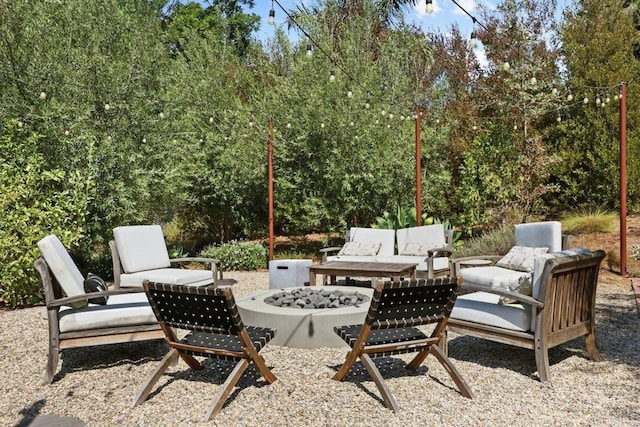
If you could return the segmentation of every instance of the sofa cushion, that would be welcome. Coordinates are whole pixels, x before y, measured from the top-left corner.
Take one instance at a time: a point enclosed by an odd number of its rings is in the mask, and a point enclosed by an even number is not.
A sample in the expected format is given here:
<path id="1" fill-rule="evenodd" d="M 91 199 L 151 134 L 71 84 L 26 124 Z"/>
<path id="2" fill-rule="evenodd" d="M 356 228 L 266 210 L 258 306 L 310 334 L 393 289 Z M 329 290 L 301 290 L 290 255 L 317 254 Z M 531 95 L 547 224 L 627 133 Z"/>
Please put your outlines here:
<path id="1" fill-rule="evenodd" d="M 454 307 L 451 313 L 450 318 L 480 323 L 506 329 L 525 332 L 530 330 L 532 323 L 532 310 L 530 306 L 523 304 L 499 304 L 499 296 L 497 295 L 484 292 L 473 292 L 473 293 L 462 295 L 457 297 Z"/>
<path id="2" fill-rule="evenodd" d="M 213 275 L 211 270 L 179 269 L 181 268 L 166 268 L 162 269 L 150 270 L 133 273 L 126 273 L 121 275 L 120 287 L 142 287 L 143 281 L 148 280 L 154 282 L 176 285 L 201 286 L 214 283 Z"/>
<path id="3" fill-rule="evenodd" d="M 139 293 L 112 295 L 108 300 L 106 305 L 97 305 L 91 304 L 82 308 L 61 308 L 60 313 L 59 327 L 61 333 L 76 331 L 113 327 L 120 327 L 156 323 L 157 321 L 144 292 Z"/>
<path id="4" fill-rule="evenodd" d="M 514 246 L 505 256 L 496 263 L 496 266 L 514 270 L 530 272 L 534 271 L 534 262 L 536 257 L 548 252 L 548 247 L 538 247 Z"/>
<path id="5" fill-rule="evenodd" d="M 171 267 L 171 265 L 162 230 L 159 225 L 136 225 L 134 226 L 127 226 L 117 227 L 113 229 L 114 237 L 123 269 L 125 273 L 131 273 L 140 271 Z"/>
<path id="6" fill-rule="evenodd" d="M 375 256 L 381 248 L 381 242 L 346 242 L 342 248 L 337 255 L 354 256 Z"/>
<path id="7" fill-rule="evenodd" d="M 69 297 L 85 294 L 84 285 L 84 278 L 60 240 L 54 235 L 49 235 L 40 240 L 37 244 L 42 256 L 65 295 Z M 72 304 L 76 307 L 82 307 L 87 305 L 87 301 L 80 301 Z"/>
<path id="8" fill-rule="evenodd" d="M 514 228 L 515 238 L 515 245 L 519 246 L 538 247 L 548 247 L 550 252 L 553 252 L 562 250 L 562 236 L 561 223 L 557 221 L 546 221 L 542 222 L 516 224 Z"/>

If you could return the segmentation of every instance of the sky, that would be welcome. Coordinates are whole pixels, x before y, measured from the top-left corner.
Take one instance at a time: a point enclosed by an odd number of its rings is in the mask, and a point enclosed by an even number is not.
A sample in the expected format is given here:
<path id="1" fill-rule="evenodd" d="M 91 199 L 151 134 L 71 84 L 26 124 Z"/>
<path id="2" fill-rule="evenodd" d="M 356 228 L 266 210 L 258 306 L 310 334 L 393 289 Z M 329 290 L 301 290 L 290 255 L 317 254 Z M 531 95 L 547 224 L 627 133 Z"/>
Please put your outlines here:
<path id="1" fill-rule="evenodd" d="M 423 29 L 424 32 L 437 33 L 446 33 L 455 22 L 463 33 L 470 35 L 473 29 L 472 20 L 462 9 L 480 20 L 477 10 L 478 0 L 456 0 L 460 7 L 450 0 L 433 0 L 434 13 L 427 14 L 425 10 L 426 6 L 426 0 L 418 0 L 417 4 L 406 8 L 405 17 L 406 24 L 413 24 Z M 261 18 L 260 30 L 256 36 L 264 42 L 274 35 L 276 26 L 287 30 L 286 15 L 273 0 L 254 0 L 254 8 L 245 8 L 246 12 L 258 14 Z M 286 11 L 297 10 L 297 5 L 312 4 L 314 0 L 277 0 Z M 269 12 L 272 6 L 275 12 L 275 27 L 267 24 Z M 293 28 L 287 31 L 289 38 L 294 42 L 299 38 L 299 32 Z M 571 4 L 573 0 L 557 0 L 559 13 L 567 4 Z M 485 5 L 490 8 L 502 0 L 479 0 Z M 206 6 L 208 2 L 207 0 L 195 0 Z M 184 2 L 189 0 L 180 0 Z"/>

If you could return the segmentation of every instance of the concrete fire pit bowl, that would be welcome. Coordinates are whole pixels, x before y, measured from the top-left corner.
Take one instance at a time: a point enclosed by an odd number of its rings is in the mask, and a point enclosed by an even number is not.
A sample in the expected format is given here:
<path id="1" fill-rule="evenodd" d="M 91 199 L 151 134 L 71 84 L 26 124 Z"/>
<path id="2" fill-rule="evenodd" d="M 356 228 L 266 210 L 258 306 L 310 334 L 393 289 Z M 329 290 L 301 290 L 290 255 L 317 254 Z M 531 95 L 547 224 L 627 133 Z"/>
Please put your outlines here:
<path id="1" fill-rule="evenodd" d="M 277 307 L 264 302 L 265 298 L 283 291 L 290 291 L 294 288 L 275 289 L 253 293 L 237 300 L 238 309 L 245 325 L 269 327 L 277 329 L 275 337 L 269 344 L 295 348 L 303 348 L 310 349 L 314 348 L 331 347 L 335 348 L 347 346 L 345 342 L 338 337 L 333 330 L 334 326 L 357 324 L 363 323 L 371 301 L 359 305 L 335 308 L 307 309 L 299 309 L 284 307 Z M 368 288 L 341 286 L 317 286 L 315 287 L 305 287 L 305 289 L 334 290 L 349 292 L 358 292 L 371 298 L 373 294 L 373 288 Z"/>

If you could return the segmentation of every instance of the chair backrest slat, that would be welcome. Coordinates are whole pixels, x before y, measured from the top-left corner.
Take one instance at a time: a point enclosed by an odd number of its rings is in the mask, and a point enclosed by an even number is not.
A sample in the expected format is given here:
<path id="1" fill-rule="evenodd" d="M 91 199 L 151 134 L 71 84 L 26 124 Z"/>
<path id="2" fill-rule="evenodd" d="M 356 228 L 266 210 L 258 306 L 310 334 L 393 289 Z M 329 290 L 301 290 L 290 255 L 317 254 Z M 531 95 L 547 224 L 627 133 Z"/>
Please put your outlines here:
<path id="1" fill-rule="evenodd" d="M 159 322 L 171 327 L 204 332 L 232 334 L 236 335 L 244 328 L 233 296 L 229 289 L 194 287 L 164 284 L 145 281 L 144 287 L 154 312 Z"/>
<path id="2" fill-rule="evenodd" d="M 411 281 L 389 282 L 378 285 L 374 293 L 369 311 L 365 322 L 373 329 L 386 329 L 392 327 L 409 327 L 429 324 L 438 322 L 448 317 L 454 305 L 459 281 L 457 277 L 441 277 L 433 279 L 420 279 Z"/>

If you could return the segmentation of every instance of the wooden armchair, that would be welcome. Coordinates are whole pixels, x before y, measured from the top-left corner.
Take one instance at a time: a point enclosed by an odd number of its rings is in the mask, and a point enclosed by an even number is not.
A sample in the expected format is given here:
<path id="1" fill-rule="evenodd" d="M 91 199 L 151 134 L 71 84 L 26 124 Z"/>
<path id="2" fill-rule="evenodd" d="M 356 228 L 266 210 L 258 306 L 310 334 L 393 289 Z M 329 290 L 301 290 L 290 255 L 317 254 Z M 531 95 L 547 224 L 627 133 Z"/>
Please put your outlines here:
<path id="1" fill-rule="evenodd" d="M 35 266 L 42 279 L 47 310 L 49 334 L 48 359 L 43 381 L 46 385 L 53 381 L 62 350 L 72 348 L 155 339 L 162 339 L 164 335 L 154 316 L 145 294 L 138 289 L 109 290 L 105 292 L 84 293 L 83 276 L 62 244 L 55 235 L 49 235 L 37 243 L 42 256 L 35 261 Z M 89 300 L 107 296 L 107 303 L 103 305 L 91 304 Z"/>
<path id="2" fill-rule="evenodd" d="M 530 297 L 518 292 L 463 282 L 460 289 L 471 293 L 459 296 L 447 323 L 447 331 L 468 335 L 534 350 L 539 379 L 544 382 L 550 379 L 548 352 L 550 348 L 579 337 L 584 337 L 587 352 L 593 361 L 600 361 L 600 355 L 597 349 L 595 331 L 595 315 L 594 310 L 599 268 L 606 252 L 599 250 L 594 252 L 574 250 L 575 254 L 550 254 L 535 261 L 543 264 L 542 271 Z M 446 352 L 446 334 L 442 344 Z"/>

